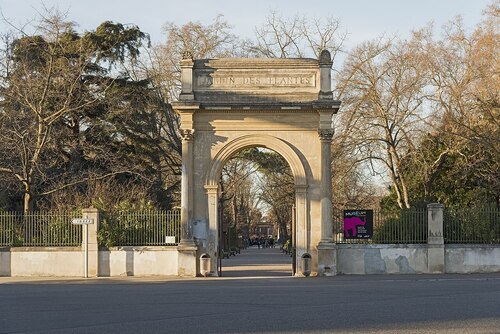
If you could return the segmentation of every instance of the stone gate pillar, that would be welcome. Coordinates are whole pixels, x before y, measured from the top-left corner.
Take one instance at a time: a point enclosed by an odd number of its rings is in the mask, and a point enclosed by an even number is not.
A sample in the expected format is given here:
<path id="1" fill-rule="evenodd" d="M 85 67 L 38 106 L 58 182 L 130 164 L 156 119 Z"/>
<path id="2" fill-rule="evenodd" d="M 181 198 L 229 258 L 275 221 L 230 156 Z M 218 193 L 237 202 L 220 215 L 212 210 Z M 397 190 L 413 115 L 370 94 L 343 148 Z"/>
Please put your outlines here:
<path id="1" fill-rule="evenodd" d="M 182 168 L 181 191 L 181 239 L 178 248 L 178 272 L 179 276 L 187 276 L 192 277 L 196 276 L 196 254 L 197 248 L 194 242 L 192 230 L 193 204 L 193 137 L 194 131 L 191 129 L 181 129 L 180 132 L 182 139 Z"/>
<path id="2" fill-rule="evenodd" d="M 82 218 L 88 219 L 92 219 L 94 223 L 87 225 L 87 229 L 82 224 L 82 249 L 84 249 L 84 243 L 87 237 L 88 239 L 88 277 L 99 277 L 99 253 L 98 234 L 100 222 L 100 213 L 98 209 L 93 207 L 82 209 Z M 84 235 L 87 230 L 88 236 Z"/>
<path id="3" fill-rule="evenodd" d="M 437 203 L 431 203 L 427 205 L 428 223 L 428 273 L 445 273 L 445 257 L 443 225 L 444 205 Z"/>
<path id="4" fill-rule="evenodd" d="M 179 276 L 187 276 L 194 277 L 197 273 L 197 262 L 196 255 L 197 247 L 193 238 L 193 208 L 194 204 L 193 162 L 194 140 L 193 117 L 194 112 L 198 109 L 198 104 L 193 102 L 194 97 L 193 90 L 193 69 L 194 63 L 190 52 L 185 52 L 181 61 L 181 72 L 182 84 L 180 97 L 178 102 L 173 104 L 174 109 L 179 113 L 181 126 L 179 131 L 182 139 L 182 167 L 181 190 L 181 239 L 178 248 L 178 272 Z"/>
<path id="5" fill-rule="evenodd" d="M 181 129 L 180 132 L 182 139 L 182 167 L 181 190 L 181 229 L 182 227 L 180 245 L 194 245 L 192 230 L 192 218 L 193 212 L 192 208 L 193 204 L 193 168 L 192 164 L 193 156 L 192 157 L 193 149 L 193 139 L 194 131 L 190 129 Z"/>
<path id="6" fill-rule="evenodd" d="M 331 174 L 331 142 L 333 135 L 333 129 L 318 129 L 321 145 L 321 180 L 320 195 L 321 199 L 320 203 L 321 213 L 321 240 L 317 247 L 318 251 L 318 275 L 323 276 L 332 276 L 336 274 L 336 246 L 333 241 L 332 201 Z"/>
<path id="7" fill-rule="evenodd" d="M 331 88 L 331 68 L 333 63 L 329 52 L 325 50 L 320 55 L 319 63 L 321 74 L 320 91 L 318 97 L 317 105 L 320 106 L 319 115 L 319 122 L 318 133 L 320 141 L 321 166 L 320 171 L 320 179 L 321 183 L 320 187 L 321 229 L 321 238 L 317 248 L 318 250 L 318 275 L 323 276 L 330 276 L 336 274 L 336 246 L 333 242 L 332 199 L 331 170 L 331 144 L 334 133 L 332 125 L 332 120 L 333 114 L 337 111 L 332 108 L 321 108 L 322 104 L 333 99 L 333 94 Z"/>
<path id="8" fill-rule="evenodd" d="M 331 169 L 331 143 L 334 132 L 333 129 L 318 129 L 321 145 L 321 186 L 320 190 L 321 194 L 321 243 L 329 243 L 333 242 L 332 206 Z"/>

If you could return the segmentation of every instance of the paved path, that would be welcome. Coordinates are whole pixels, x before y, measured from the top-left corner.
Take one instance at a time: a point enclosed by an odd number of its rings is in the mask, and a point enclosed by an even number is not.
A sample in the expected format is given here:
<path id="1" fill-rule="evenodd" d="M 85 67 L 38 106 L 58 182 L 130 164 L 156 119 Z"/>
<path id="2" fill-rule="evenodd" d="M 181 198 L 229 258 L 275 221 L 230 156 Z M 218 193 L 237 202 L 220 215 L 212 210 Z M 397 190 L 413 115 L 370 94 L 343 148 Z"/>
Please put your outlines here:
<path id="1" fill-rule="evenodd" d="M 278 248 L 258 248 L 257 246 L 253 246 L 241 251 L 241 254 L 222 260 L 222 277 L 260 277 L 291 276 L 292 266 L 292 258 L 288 255 L 284 253 Z"/>

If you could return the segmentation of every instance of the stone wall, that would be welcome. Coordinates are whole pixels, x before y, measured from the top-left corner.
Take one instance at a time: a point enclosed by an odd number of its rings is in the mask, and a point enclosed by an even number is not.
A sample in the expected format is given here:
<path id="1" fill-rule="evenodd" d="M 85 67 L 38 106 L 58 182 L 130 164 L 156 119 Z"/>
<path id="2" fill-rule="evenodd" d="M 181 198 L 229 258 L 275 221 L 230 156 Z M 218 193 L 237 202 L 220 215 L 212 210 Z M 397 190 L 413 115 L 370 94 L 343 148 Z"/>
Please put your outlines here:
<path id="1" fill-rule="evenodd" d="M 453 245 L 446 245 L 445 252 L 445 265 L 447 273 L 477 273 L 500 272 L 500 245 L 465 245 L 455 244 Z"/>
<path id="2" fill-rule="evenodd" d="M 83 275 L 83 253 L 80 247 L 17 247 L 9 248 L 8 247 L 0 249 L 0 276 L 39 276 L 68 277 L 78 277 Z"/>
<path id="3" fill-rule="evenodd" d="M 0 248 L 0 276 L 51 277 L 84 277 L 84 254 L 81 247 L 11 247 Z M 157 247 L 122 247 L 98 252 L 98 268 L 99 276 L 176 276 L 178 251 L 176 246 L 165 247 L 159 246 Z"/>
<path id="4" fill-rule="evenodd" d="M 149 247 L 117 247 L 113 248 L 108 251 L 99 251 L 99 276 L 166 276 L 175 276 L 179 273 L 177 272 L 178 254 L 177 247 L 165 247 L 161 246 Z"/>
<path id="5" fill-rule="evenodd" d="M 433 273 L 428 266 L 429 246 L 417 244 L 403 245 L 396 244 L 378 245 L 351 245 L 343 244 L 337 246 L 337 274 L 406 274 Z M 454 244 L 444 246 L 444 273 L 483 273 L 500 272 L 500 245 L 480 245 Z"/>
<path id="6" fill-rule="evenodd" d="M 378 245 L 365 245 L 343 244 L 337 246 L 337 274 L 412 274 L 431 273 L 428 269 L 428 246 L 419 244 L 402 245 L 398 244 Z M 21 247 L 11 248 L 5 247 L 0 249 L 0 276 L 77 277 L 83 277 L 83 250 L 79 247 Z M 106 251 L 99 251 L 99 276 L 109 277 L 126 276 L 178 276 L 177 268 L 178 256 L 177 246 L 155 246 L 153 247 L 116 247 Z M 444 273 L 475 273 L 500 272 L 500 245 L 478 245 L 454 244 L 445 246 Z"/>
<path id="7" fill-rule="evenodd" d="M 424 273 L 428 272 L 427 254 L 427 245 L 392 245 L 338 245 L 337 256 L 337 274 L 379 274 L 414 273 Z"/>
<path id="8" fill-rule="evenodd" d="M 337 274 L 381 274 L 430 273 L 467 273 L 500 272 L 500 245 L 466 244 L 445 244 L 443 229 L 444 205 L 435 203 L 427 205 L 428 235 L 427 244 L 380 244 L 376 245 L 360 244 L 337 244 Z"/>

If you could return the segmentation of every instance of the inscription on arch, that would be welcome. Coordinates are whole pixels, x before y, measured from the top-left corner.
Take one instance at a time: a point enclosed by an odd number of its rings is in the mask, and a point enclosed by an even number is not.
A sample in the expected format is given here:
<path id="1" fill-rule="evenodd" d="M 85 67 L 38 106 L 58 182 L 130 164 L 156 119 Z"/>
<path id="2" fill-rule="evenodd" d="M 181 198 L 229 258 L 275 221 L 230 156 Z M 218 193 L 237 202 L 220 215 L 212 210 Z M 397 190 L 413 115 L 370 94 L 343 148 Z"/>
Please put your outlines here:
<path id="1" fill-rule="evenodd" d="M 315 87 L 316 81 L 316 76 L 314 73 L 297 75 L 292 74 L 266 75 L 236 75 L 232 74 L 227 76 L 223 75 L 216 75 L 213 73 L 205 73 L 197 75 L 196 79 L 196 87 L 200 89 L 206 89 L 225 88 L 230 87 L 234 88 L 241 87 L 247 88 L 256 87 Z"/>

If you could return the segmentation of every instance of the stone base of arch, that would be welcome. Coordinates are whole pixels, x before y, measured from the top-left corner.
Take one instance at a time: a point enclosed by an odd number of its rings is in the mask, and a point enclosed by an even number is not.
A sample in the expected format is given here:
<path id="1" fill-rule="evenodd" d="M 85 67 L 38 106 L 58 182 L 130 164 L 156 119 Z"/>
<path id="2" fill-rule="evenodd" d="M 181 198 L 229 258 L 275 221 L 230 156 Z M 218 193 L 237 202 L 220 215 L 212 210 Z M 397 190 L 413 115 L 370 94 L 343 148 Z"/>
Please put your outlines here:
<path id="1" fill-rule="evenodd" d="M 318 256 L 318 276 L 335 276 L 337 273 L 337 245 L 332 242 L 322 242 L 317 246 Z"/>
<path id="2" fill-rule="evenodd" d="M 193 277 L 197 276 L 198 269 L 197 268 L 197 253 L 198 247 L 194 246 L 186 246 L 180 245 L 177 247 L 178 253 L 178 276 L 183 277 Z"/>

